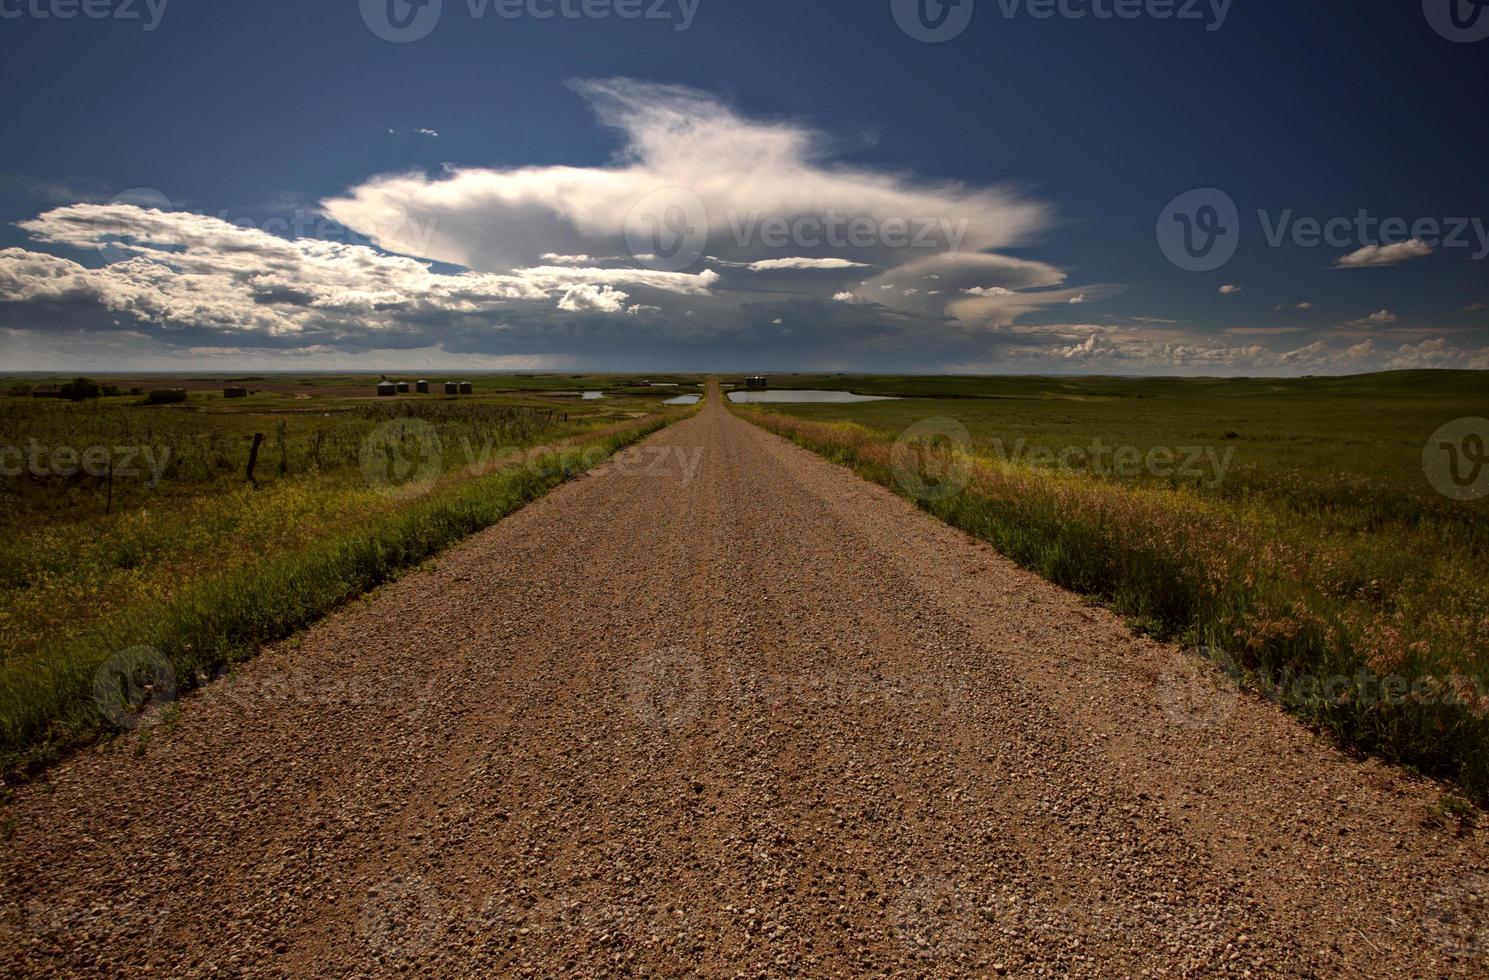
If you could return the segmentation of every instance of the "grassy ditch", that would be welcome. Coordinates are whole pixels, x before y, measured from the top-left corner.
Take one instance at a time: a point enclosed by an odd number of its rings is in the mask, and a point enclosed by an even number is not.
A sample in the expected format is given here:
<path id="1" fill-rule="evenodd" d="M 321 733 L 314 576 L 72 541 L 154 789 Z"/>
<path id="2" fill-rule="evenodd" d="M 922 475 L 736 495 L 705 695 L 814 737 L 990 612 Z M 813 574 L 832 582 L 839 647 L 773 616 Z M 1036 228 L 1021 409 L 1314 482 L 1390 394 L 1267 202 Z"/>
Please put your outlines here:
<path id="1" fill-rule="evenodd" d="M 1200 647 L 1233 676 L 1353 746 L 1458 782 L 1481 803 L 1489 802 L 1489 595 L 1483 513 L 1414 506 L 1386 487 L 1377 498 L 1321 472 L 1297 474 L 1277 486 L 1305 485 L 1308 492 L 1226 493 L 1173 481 L 1111 479 L 1005 459 L 975 441 L 957 449 L 907 442 L 898 431 L 734 406 L 739 415 L 909 497 L 934 515 L 988 542 L 999 551 L 1061 586 L 1097 598 L 1155 635 Z M 928 494 L 902 478 L 908 466 L 941 475 L 957 473 L 964 487 Z M 899 403 L 893 411 L 955 416 L 954 402 Z"/>
<path id="2" fill-rule="evenodd" d="M 144 578 L 168 584 L 136 591 L 130 601 L 80 628 L 52 632 L 52 642 L 32 642 L 0 661 L 0 771 L 12 776 L 30 771 L 113 727 L 128 727 L 131 711 L 167 691 L 171 696 L 213 678 L 228 665 L 251 656 L 261 645 L 285 638 L 349 600 L 391 580 L 458 541 L 485 528 L 628 445 L 691 413 L 675 411 L 619 423 L 566 441 L 558 448 L 536 447 L 494 462 L 474 475 L 445 475 L 414 495 L 389 494 L 327 478 L 282 481 L 275 489 L 233 491 L 233 526 L 257 527 L 242 518 L 242 508 L 291 516 L 274 524 L 295 530 L 292 536 L 268 535 L 289 548 L 260 550 L 251 537 L 227 540 L 236 555 L 215 572 L 208 563 L 159 561 L 143 564 Z M 151 547 L 165 548 L 167 539 L 184 555 L 191 550 L 175 540 L 177 521 L 152 526 Z M 187 519 L 204 511 L 186 507 Z"/>

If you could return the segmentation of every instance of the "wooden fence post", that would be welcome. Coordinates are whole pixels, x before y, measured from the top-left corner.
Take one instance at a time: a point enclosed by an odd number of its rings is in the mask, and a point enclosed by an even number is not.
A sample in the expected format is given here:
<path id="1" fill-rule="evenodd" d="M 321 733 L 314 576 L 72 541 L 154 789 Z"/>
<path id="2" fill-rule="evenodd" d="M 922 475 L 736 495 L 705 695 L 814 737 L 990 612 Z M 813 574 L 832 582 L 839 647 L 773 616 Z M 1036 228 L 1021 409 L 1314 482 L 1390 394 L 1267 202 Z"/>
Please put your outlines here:
<path id="1" fill-rule="evenodd" d="M 254 433 L 252 444 L 247 465 L 247 470 L 246 477 L 248 482 L 256 487 L 257 485 L 254 476 L 254 472 L 258 457 L 260 447 L 265 438 L 263 433 Z"/>

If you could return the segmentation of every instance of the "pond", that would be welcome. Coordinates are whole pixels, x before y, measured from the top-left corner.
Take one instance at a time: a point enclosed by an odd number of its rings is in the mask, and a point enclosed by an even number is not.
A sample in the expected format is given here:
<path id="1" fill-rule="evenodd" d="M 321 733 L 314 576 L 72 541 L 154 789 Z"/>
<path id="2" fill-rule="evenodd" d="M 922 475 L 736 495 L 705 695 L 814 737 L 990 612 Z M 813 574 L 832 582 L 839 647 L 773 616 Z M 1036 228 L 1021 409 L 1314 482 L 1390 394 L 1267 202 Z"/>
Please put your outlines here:
<path id="1" fill-rule="evenodd" d="M 782 389 L 775 390 L 731 391 L 727 396 L 730 401 L 740 403 L 849 403 L 888 400 L 898 400 L 892 396 L 883 396 L 861 395 L 846 391 L 799 389 Z"/>
<path id="2" fill-rule="evenodd" d="M 597 391 L 585 391 L 581 393 L 581 398 L 584 400 L 598 400 L 606 397 L 603 392 Z"/>
<path id="3" fill-rule="evenodd" d="M 664 400 L 663 404 L 674 405 L 688 405 L 695 404 L 699 401 L 701 396 L 697 394 L 686 394 L 677 396 Z"/>

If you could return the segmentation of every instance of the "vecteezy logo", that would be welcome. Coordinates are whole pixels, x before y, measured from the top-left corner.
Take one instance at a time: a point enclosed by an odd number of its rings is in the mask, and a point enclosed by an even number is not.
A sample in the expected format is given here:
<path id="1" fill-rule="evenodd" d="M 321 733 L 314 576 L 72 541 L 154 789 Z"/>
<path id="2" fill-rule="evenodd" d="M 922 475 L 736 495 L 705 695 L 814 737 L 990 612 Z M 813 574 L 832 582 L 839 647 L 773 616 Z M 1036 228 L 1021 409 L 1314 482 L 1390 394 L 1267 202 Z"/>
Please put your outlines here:
<path id="1" fill-rule="evenodd" d="M 1171 723 L 1180 727 L 1200 729 L 1213 727 L 1227 721 L 1235 711 L 1239 701 L 1238 687 L 1223 672 L 1202 662 L 1199 658 L 1175 652 L 1159 673 L 1156 690 L 1158 701 Z"/>
<path id="2" fill-rule="evenodd" d="M 132 730 L 138 725 L 143 714 L 151 709 L 173 701 L 176 695 L 176 677 L 173 663 L 160 651 L 150 646 L 137 646 L 120 651 L 109 658 L 95 671 L 92 694 L 95 706 L 105 719 L 119 729 Z"/>
<path id="3" fill-rule="evenodd" d="M 430 490 L 438 480 L 443 470 L 442 448 L 437 429 L 428 421 L 414 417 L 401 417 L 378 426 L 363 440 L 359 455 L 359 468 L 368 486 L 392 496 L 407 498 L 418 496 Z"/>
<path id="4" fill-rule="evenodd" d="M 363 19 L 370 30 L 380 38 L 395 43 L 405 43 L 422 39 L 430 34 L 440 19 L 443 0 L 359 0 Z"/>
<path id="5" fill-rule="evenodd" d="M 1423 449 L 1423 469 L 1431 485 L 1442 494 L 1453 499 L 1467 501 L 1480 499 L 1489 493 L 1489 418 L 1467 417 L 1455 420 L 1437 430 L 1429 439 Z"/>
<path id="6" fill-rule="evenodd" d="M 974 0 L 891 0 L 891 8 L 894 19 L 903 32 L 914 39 L 927 43 L 939 43 L 951 40 L 962 34 L 970 23 L 974 8 Z"/>
<path id="7" fill-rule="evenodd" d="M 693 191 L 680 187 L 668 187 L 652 192 L 640 200 L 627 214 L 624 230 L 627 246 L 632 256 L 649 268 L 660 271 L 681 271 L 697 263 L 705 254 L 708 238 L 708 214 L 702 199 Z"/>
<path id="8" fill-rule="evenodd" d="M 960 493 L 969 483 L 972 476 L 968 453 L 972 438 L 965 426 L 957 420 L 945 417 L 924 419 L 907 428 L 891 448 L 891 467 L 897 481 L 906 494 L 919 501 L 932 502 L 946 500 Z"/>
<path id="9" fill-rule="evenodd" d="M 1489 875 L 1472 873 L 1459 879 L 1443 883 L 1427 900 L 1424 919 L 1425 930 L 1433 942 L 1444 952 L 1463 959 L 1474 959 L 1489 956 Z"/>
<path id="10" fill-rule="evenodd" d="M 1473 43 L 1489 38 L 1489 0 L 1423 0 L 1423 7 L 1426 18 L 1437 33 L 1446 39 L 1458 43 Z"/>
<path id="11" fill-rule="evenodd" d="M 977 942 L 979 929 L 988 929 L 975 911 L 967 889 L 955 880 L 941 876 L 924 876 L 905 887 L 894 903 L 891 914 L 893 928 L 900 940 L 918 959 L 950 964 L 963 960 Z"/>
<path id="12" fill-rule="evenodd" d="M 93 222 L 93 232 L 99 252 L 106 264 L 113 264 L 133 258 L 137 253 L 128 246 L 129 233 L 119 226 L 114 214 L 110 209 L 98 213 Z M 140 187 L 124 191 L 109 200 L 108 206 L 127 205 L 143 209 L 167 212 L 174 210 L 172 202 L 161 192 L 153 188 Z"/>
<path id="13" fill-rule="evenodd" d="M 448 924 L 434 888 L 420 876 L 406 878 L 394 876 L 373 886 L 368 892 L 359 914 L 358 930 L 368 950 L 381 959 L 403 960 L 419 958 L 441 945 L 441 932 Z"/>
<path id="14" fill-rule="evenodd" d="M 1240 216 L 1234 200 L 1225 192 L 1211 188 L 1201 188 L 1187 192 L 1170 202 L 1160 215 L 1156 229 L 1159 246 L 1166 257 L 1176 266 L 1187 271 L 1204 272 L 1216 270 L 1228 263 L 1237 250 L 1240 234 Z"/>
<path id="15" fill-rule="evenodd" d="M 691 651 L 680 646 L 642 652 L 632 664 L 629 682 L 629 699 L 631 707 L 639 720 L 648 727 L 661 730 L 677 730 L 689 724 L 699 713 L 707 696 L 708 678 L 702 659 Z"/>

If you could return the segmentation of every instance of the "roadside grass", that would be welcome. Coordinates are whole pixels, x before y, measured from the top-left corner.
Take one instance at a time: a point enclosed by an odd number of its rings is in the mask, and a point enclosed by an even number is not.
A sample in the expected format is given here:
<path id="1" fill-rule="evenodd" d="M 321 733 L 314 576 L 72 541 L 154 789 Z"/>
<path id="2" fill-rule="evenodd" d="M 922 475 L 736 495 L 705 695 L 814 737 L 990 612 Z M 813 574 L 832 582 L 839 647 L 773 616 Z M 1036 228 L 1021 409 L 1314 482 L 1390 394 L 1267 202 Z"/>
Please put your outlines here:
<path id="1" fill-rule="evenodd" d="M 512 452 L 453 464 L 420 496 L 383 493 L 358 481 L 356 470 L 311 471 L 255 489 L 208 480 L 159 507 L 62 524 L 43 522 L 0 552 L 6 566 L 4 620 L 7 639 L 0 663 L 0 773 L 13 776 L 36 770 L 61 754 L 117 726 L 109 701 L 116 696 L 131 709 L 165 678 L 177 692 L 199 685 L 264 644 L 292 635 L 339 605 L 395 577 L 597 464 L 623 447 L 693 412 L 677 410 L 596 426 L 603 418 L 499 434 Z M 156 651 L 143 658 L 118 657 L 136 647 Z M 47 555 L 56 554 L 58 570 L 48 570 Z"/>
<path id="2" fill-rule="evenodd" d="M 244 484 L 252 435 L 263 435 L 253 479 L 261 487 L 289 477 L 320 476 L 357 467 L 364 439 L 377 426 L 399 418 L 417 418 L 433 427 L 448 450 L 448 464 L 457 461 L 456 448 L 520 445 L 568 425 L 575 433 L 593 422 L 594 409 L 581 404 L 513 398 L 460 400 L 438 396 L 392 399 L 288 398 L 264 395 L 229 401 L 216 394 L 193 393 L 182 403 L 152 406 L 133 396 L 106 398 L 76 404 L 53 400 L 0 397 L 0 466 L 6 467 L 4 490 L 14 506 L 0 517 L 0 524 L 14 519 L 71 521 L 140 506 L 157 506 Z M 110 481 L 98 468 L 79 465 L 88 452 L 106 451 L 115 469 L 128 468 Z"/>
<path id="3" fill-rule="evenodd" d="M 884 431 L 900 431 L 928 416 L 947 416 L 965 424 L 980 454 L 1009 456 L 1022 440 L 1025 447 L 1086 446 L 1094 438 L 1146 452 L 1154 446 L 1197 445 L 1235 454 L 1220 487 L 1197 486 L 1232 499 L 1272 490 L 1301 506 L 1309 496 L 1329 512 L 1363 493 L 1370 493 L 1372 510 L 1390 502 L 1405 510 L 1455 511 L 1424 482 L 1421 450 L 1430 433 L 1456 417 L 1489 414 L 1489 374 L 1475 371 L 1401 371 L 1347 378 L 1244 379 L 1023 378 L 1015 377 L 771 376 L 771 388 L 826 388 L 897 397 L 902 400 L 849 404 L 771 404 L 769 410 L 815 421 L 849 421 Z"/>
<path id="4" fill-rule="evenodd" d="M 894 443 L 909 421 L 938 416 L 966 419 L 974 441 L 954 458 L 933 460 L 930 471 L 964 466 L 966 488 L 943 499 L 915 500 L 926 511 L 986 541 L 1005 555 L 1064 587 L 1096 598 L 1162 637 L 1198 647 L 1234 677 L 1352 746 L 1457 782 L 1479 803 L 1489 803 L 1489 558 L 1486 509 L 1425 493 L 1411 483 L 1400 450 L 1354 406 L 1353 427 L 1340 435 L 1372 443 L 1380 479 L 1336 473 L 1305 458 L 1259 455 L 1241 468 L 1240 486 L 1148 477 L 1122 479 L 1009 460 L 976 436 L 987 404 L 945 398 L 848 406 L 788 406 L 788 414 L 735 404 L 731 410 L 910 498 L 896 474 Z M 1482 395 L 1429 410 L 1425 432 L 1412 434 L 1419 484 L 1421 446 L 1436 425 L 1483 405 Z M 1129 411 L 1163 413 L 1164 407 L 1108 405 L 1102 433 L 1121 445 Z M 1169 440 L 1192 439 L 1192 419 L 1169 409 Z M 1275 438 L 1287 439 L 1286 407 L 1273 405 Z M 858 415 L 873 425 L 812 419 L 826 413 Z M 1060 419 L 1066 407 L 1053 403 L 1045 414 Z M 1421 405 L 1397 405 L 1395 415 L 1421 410 Z M 916 452 L 949 452 L 921 445 Z"/>
<path id="5" fill-rule="evenodd" d="M 498 465 L 504 455 L 542 443 L 563 443 L 662 408 L 656 400 L 618 411 L 563 401 L 419 399 L 315 399 L 309 409 L 275 398 L 226 401 L 218 395 L 194 394 L 186 404 L 164 408 L 144 407 L 135 399 L 107 399 L 81 405 L 0 398 L 0 496 L 0 663 L 64 641 L 123 608 L 162 598 L 181 583 L 222 572 L 267 553 L 294 549 L 401 504 L 398 498 L 369 485 L 361 457 L 370 437 L 389 428 L 409 435 L 397 447 L 408 464 L 432 463 L 439 483 L 466 479 Z M 62 461 L 70 471 L 90 447 L 113 456 L 115 465 L 128 468 L 111 481 L 94 471 L 54 472 Z M 252 486 L 245 481 L 252 433 L 266 433 Z M 437 439 L 437 455 L 420 444 L 420 432 Z M 390 460 L 370 457 L 374 470 Z"/>

